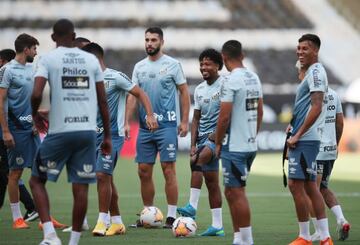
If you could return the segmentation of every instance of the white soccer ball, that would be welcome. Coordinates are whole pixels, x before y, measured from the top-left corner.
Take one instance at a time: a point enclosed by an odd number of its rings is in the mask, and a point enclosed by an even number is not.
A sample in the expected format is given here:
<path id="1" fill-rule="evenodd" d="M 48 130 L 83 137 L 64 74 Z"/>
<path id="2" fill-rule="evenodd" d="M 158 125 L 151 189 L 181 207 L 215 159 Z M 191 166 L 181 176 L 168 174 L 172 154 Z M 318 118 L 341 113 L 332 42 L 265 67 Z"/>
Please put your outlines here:
<path id="1" fill-rule="evenodd" d="M 140 221 L 142 225 L 146 228 L 152 228 L 161 226 L 163 221 L 163 216 L 162 212 L 158 208 L 154 206 L 150 206 L 143 209 L 140 214 Z"/>
<path id="2" fill-rule="evenodd" d="M 173 235 L 176 237 L 187 237 L 194 236 L 196 232 L 197 228 L 197 225 L 195 221 L 190 217 L 178 217 L 174 222 L 172 228 Z"/>

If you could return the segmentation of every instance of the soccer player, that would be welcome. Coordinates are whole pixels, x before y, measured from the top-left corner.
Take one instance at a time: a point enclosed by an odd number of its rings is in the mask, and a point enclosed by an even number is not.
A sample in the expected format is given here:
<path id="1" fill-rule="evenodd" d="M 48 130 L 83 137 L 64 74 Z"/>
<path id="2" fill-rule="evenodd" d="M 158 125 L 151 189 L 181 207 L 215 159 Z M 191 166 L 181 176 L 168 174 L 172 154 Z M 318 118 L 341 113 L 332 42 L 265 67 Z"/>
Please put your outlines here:
<path id="1" fill-rule="evenodd" d="M 191 171 L 191 185 L 189 202 L 186 206 L 176 209 L 180 215 L 195 218 L 197 208 L 203 179 L 204 175 L 206 185 L 208 189 L 208 195 L 212 216 L 212 225 L 204 232 L 200 234 L 203 236 L 224 236 L 224 231 L 222 223 L 222 202 L 221 193 L 219 185 L 219 162 L 215 155 L 215 149 L 214 134 L 219 113 L 220 107 L 220 93 L 221 87 L 225 78 L 219 75 L 219 70 L 221 70 L 223 65 L 222 57 L 220 53 L 213 49 L 206 49 L 199 55 L 200 71 L 205 81 L 201 83 L 195 88 L 194 99 L 195 104 L 193 118 L 191 126 L 191 150 L 190 155 L 191 159 L 190 163 Z"/>
<path id="2" fill-rule="evenodd" d="M 328 225 L 328 221 L 326 217 L 325 208 L 321 194 L 316 184 L 316 158 L 319 152 L 321 133 L 323 131 L 325 114 L 324 105 L 324 98 L 328 89 L 328 84 L 326 72 L 324 68 L 318 61 L 318 53 L 320 48 L 321 42 L 319 37 L 313 34 L 305 34 L 298 40 L 297 55 L 302 69 L 306 71 L 305 75 L 297 90 L 293 112 L 293 118 L 291 122 L 291 137 L 286 141 L 289 148 L 288 160 L 289 158 L 289 188 L 294 200 L 299 226 L 299 237 L 290 244 L 294 245 L 312 244 L 309 227 L 309 209 L 307 203 L 307 193 L 311 201 L 317 219 L 316 223 L 318 228 L 321 240 L 320 245 L 332 245 L 333 243 L 329 233 Z"/>
<path id="3" fill-rule="evenodd" d="M 34 90 L 31 98 L 32 114 L 37 128 L 41 131 L 45 130 L 44 121 L 38 111 L 46 81 L 50 83 L 51 101 L 51 106 L 49 114 L 49 128 L 48 133 L 39 148 L 33 168 L 30 183 L 37 209 L 43 224 L 44 239 L 40 244 L 61 244 L 50 218 L 49 201 L 45 186 L 47 180 L 56 181 L 65 163 L 68 171 L 68 181 L 72 183 L 72 189 L 74 198 L 72 228 L 69 245 L 78 244 L 81 233 L 81 228 L 87 209 L 88 184 L 96 181 L 95 167 L 96 151 L 96 108 L 98 104 L 104 127 L 104 137 L 101 147 L 103 155 L 111 155 L 111 142 L 110 123 L 102 72 L 98 61 L 95 56 L 72 46 L 75 35 L 73 23 L 66 19 L 60 19 L 54 24 L 52 38 L 56 44 L 56 48 L 41 58 L 35 76 Z"/>
<path id="4" fill-rule="evenodd" d="M 97 236 L 109 236 L 119 234 L 124 234 L 126 230 L 121 218 L 118 203 L 118 193 L 112 175 L 120 152 L 124 141 L 124 132 L 125 110 L 126 97 L 128 92 L 140 100 L 145 109 L 148 116 L 146 119 L 147 127 L 152 130 L 156 130 L 158 126 L 157 122 L 153 115 L 153 113 L 149 99 L 142 89 L 134 83 L 123 73 L 106 67 L 104 60 L 104 51 L 102 47 L 95 43 L 88 43 L 82 49 L 95 55 L 98 59 L 103 72 L 104 72 L 104 78 L 107 100 L 109 106 L 111 121 L 111 129 L 113 150 L 111 156 L 105 156 L 101 154 L 100 147 L 103 137 L 103 123 L 99 114 L 97 120 L 98 133 L 97 136 L 97 156 L 96 171 L 98 192 L 99 204 L 99 214 L 97 224 L 92 233 Z M 106 217 L 110 210 L 111 220 L 111 226 L 106 230 Z"/>
<path id="5" fill-rule="evenodd" d="M 6 191 L 8 180 L 8 176 L 9 170 L 8 161 L 7 150 L 2 139 L 2 132 L 0 129 L 0 189 L 0 209 L 3 205 Z M 33 202 L 32 198 L 26 187 L 20 178 L 19 185 L 19 198 L 26 208 L 26 212 L 23 218 L 26 221 L 32 221 L 38 218 L 38 214 L 35 210 L 35 206 Z M 15 58 L 16 54 L 15 50 L 9 49 L 4 49 L 0 51 L 0 68 Z"/>
<path id="6" fill-rule="evenodd" d="M 185 77 L 179 62 L 173 58 L 163 53 L 162 49 L 164 44 L 163 31 L 158 27 L 150 27 L 145 32 L 145 49 L 148 56 L 135 65 L 132 78 L 133 82 L 139 85 L 145 92 L 149 96 L 154 113 L 159 125 L 159 129 L 153 133 L 147 126 L 146 121 L 147 116 L 144 107 L 139 106 L 139 114 L 140 128 L 136 148 L 137 152 L 136 159 L 138 163 L 138 172 L 141 184 L 141 193 L 144 206 L 152 206 L 155 193 L 154 185 L 152 177 L 153 168 L 158 151 L 160 154 L 160 160 L 163 173 L 165 180 L 165 189 L 168 206 L 168 210 L 166 222 L 163 228 L 171 228 L 173 221 L 175 220 L 178 197 L 178 190 L 175 166 L 176 159 L 177 137 L 177 132 L 181 137 L 185 137 L 188 131 L 188 122 L 190 98 Z M 134 98 L 130 96 L 129 107 L 127 117 L 130 118 L 131 113 L 135 107 Z M 180 91 L 180 97 L 181 113 L 182 119 L 177 130 L 180 113 L 179 114 L 177 91 Z"/>
<path id="7" fill-rule="evenodd" d="M 216 155 L 221 158 L 223 166 L 223 174 L 225 189 L 225 194 L 229 207 L 232 219 L 234 234 L 233 244 L 252 245 L 253 241 L 250 217 L 250 209 L 245 190 L 246 182 L 253 161 L 256 155 L 257 147 L 256 136 L 262 122 L 263 110 L 262 88 L 261 83 L 257 75 L 243 66 L 243 59 L 242 44 L 236 40 L 229 40 L 223 44 L 222 51 L 222 55 L 226 69 L 231 72 L 228 78 L 224 83 L 222 88 L 220 110 L 216 132 Z"/>
<path id="8" fill-rule="evenodd" d="M 30 98 L 33 87 L 33 66 L 31 65 L 37 53 L 36 49 L 39 44 L 38 40 L 27 34 L 23 33 L 16 38 L 15 43 L 16 57 L 0 69 L 0 120 L 4 144 L 8 149 L 8 161 L 9 167 L 8 186 L 8 190 L 13 220 L 13 228 L 18 229 L 29 228 L 22 216 L 19 201 L 19 182 L 24 169 L 32 166 L 33 159 L 40 140 L 38 134 L 33 127 L 33 120 L 31 114 Z"/>
<path id="9" fill-rule="evenodd" d="M 73 43 L 73 46 L 80 48 L 82 48 L 88 44 L 92 42 L 88 39 L 83 37 L 76 37 Z"/>

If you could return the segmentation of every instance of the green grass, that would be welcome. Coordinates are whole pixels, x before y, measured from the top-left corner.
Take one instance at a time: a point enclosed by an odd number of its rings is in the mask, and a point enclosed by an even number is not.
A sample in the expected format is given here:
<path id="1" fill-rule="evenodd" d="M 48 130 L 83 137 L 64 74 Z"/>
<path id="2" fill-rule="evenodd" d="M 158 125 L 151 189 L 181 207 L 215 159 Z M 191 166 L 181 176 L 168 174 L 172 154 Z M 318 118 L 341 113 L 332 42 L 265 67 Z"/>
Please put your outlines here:
<path id="1" fill-rule="evenodd" d="M 262 245 L 278 245 L 287 244 L 297 236 L 298 229 L 293 202 L 288 190 L 282 186 L 280 154 L 259 154 L 255 160 L 248 184 L 247 189 L 252 211 L 252 222 L 255 244 Z M 345 214 L 352 226 L 349 240 L 335 244 L 356 245 L 360 244 L 360 175 L 359 154 L 343 154 L 336 163 L 330 187 L 337 193 Z M 208 238 L 198 237 L 182 239 L 175 239 L 169 230 L 157 229 L 128 229 L 126 236 L 106 237 L 100 238 L 91 236 L 91 232 L 84 232 L 81 240 L 81 244 L 190 244 L 231 244 L 233 237 L 229 212 L 226 200 L 223 198 L 223 219 L 226 236 L 222 238 Z M 120 193 L 120 204 L 122 216 L 126 225 L 133 223 L 138 216 L 134 215 L 142 209 L 139 182 L 136 170 L 136 164 L 131 160 L 122 160 L 117 164 L 115 181 Z M 37 227 L 37 222 L 31 223 L 31 229 L 25 230 L 12 230 L 11 225 L 11 216 L 8 200 L 0 211 L 0 244 L 38 244 L 42 238 L 42 234 Z M 52 215 L 62 222 L 69 224 L 71 220 L 71 214 L 72 198 L 70 185 L 66 182 L 66 175 L 64 170 L 57 184 L 50 183 L 46 186 L 50 194 Z M 188 200 L 190 174 L 187 156 L 183 155 L 178 158 L 177 171 L 179 186 L 179 205 L 184 205 Z M 207 192 L 204 188 L 201 195 L 197 217 L 198 231 L 204 230 L 212 222 L 207 200 Z M 164 182 L 159 164 L 155 168 L 156 195 L 155 204 L 166 214 L 166 205 L 163 186 Z M 91 185 L 89 196 L 88 218 L 92 228 L 97 218 L 97 200 L 96 185 Z M 336 224 L 333 214 L 328 211 L 329 222 L 332 237 L 336 237 L 335 230 Z M 58 232 L 64 244 L 68 242 L 69 234 Z M 23 179 L 28 179 L 29 171 L 27 171 Z"/>

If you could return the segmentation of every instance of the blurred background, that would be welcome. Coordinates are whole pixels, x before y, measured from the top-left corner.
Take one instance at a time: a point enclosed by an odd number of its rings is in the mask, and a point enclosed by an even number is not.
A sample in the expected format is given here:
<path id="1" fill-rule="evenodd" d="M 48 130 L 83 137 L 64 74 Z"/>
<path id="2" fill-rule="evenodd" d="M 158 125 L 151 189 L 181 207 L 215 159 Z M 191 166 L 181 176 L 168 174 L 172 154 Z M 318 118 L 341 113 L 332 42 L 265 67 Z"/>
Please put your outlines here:
<path id="1" fill-rule="evenodd" d="M 262 81 L 265 102 L 264 123 L 258 138 L 259 150 L 265 152 L 281 151 L 284 143 L 284 130 L 290 120 L 298 80 L 295 65 L 297 58 L 295 52 L 299 37 L 305 33 L 314 33 L 320 36 L 322 43 L 320 51 L 320 61 L 326 66 L 330 86 L 337 91 L 342 100 L 343 108 L 346 118 L 344 135 L 340 147 L 341 151 L 360 152 L 360 1 L 356 0 L 175 0 L 121 0 L 117 1 L 103 0 L 59 0 L 55 1 L 35 0 L 17 1 L 1 0 L 0 5 L 0 49 L 13 48 L 13 42 L 19 34 L 25 32 L 36 37 L 40 43 L 38 50 L 39 56 L 55 47 L 50 37 L 52 24 L 58 19 L 65 17 L 70 19 L 75 23 L 77 35 L 98 43 L 105 48 L 107 66 L 125 72 L 130 78 L 135 63 L 145 57 L 144 46 L 144 30 L 150 26 L 160 26 L 164 29 L 165 49 L 166 53 L 180 60 L 189 84 L 190 92 L 192 97 L 196 85 L 202 81 L 199 69 L 198 56 L 202 50 L 209 47 L 219 49 L 224 42 L 230 39 L 236 39 L 242 42 L 246 56 L 245 65 L 257 73 Z M 126 143 L 122 155 L 133 157 L 137 128 L 135 121 L 132 126 L 132 140 Z M 179 138 L 179 150 L 188 151 L 190 144 L 190 134 L 185 138 Z M 222 74 L 228 73 L 223 69 Z"/>

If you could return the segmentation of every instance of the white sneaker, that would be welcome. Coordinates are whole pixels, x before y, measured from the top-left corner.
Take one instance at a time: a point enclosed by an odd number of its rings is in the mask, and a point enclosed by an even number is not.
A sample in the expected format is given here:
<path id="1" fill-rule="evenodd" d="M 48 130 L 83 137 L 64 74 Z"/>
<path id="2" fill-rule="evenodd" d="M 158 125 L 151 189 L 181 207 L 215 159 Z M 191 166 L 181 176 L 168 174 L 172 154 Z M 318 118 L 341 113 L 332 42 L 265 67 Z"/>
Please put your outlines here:
<path id="1" fill-rule="evenodd" d="M 51 236 L 53 237 L 48 237 L 43 240 L 39 245 L 62 245 L 61 240 L 56 236 Z"/>
<path id="2" fill-rule="evenodd" d="M 320 235 L 316 230 L 315 233 L 314 232 L 311 236 L 311 241 L 320 241 Z"/>
<path id="3" fill-rule="evenodd" d="M 86 223 L 85 222 L 82 226 L 82 231 L 86 231 L 89 230 L 89 225 Z M 72 230 L 72 226 L 69 227 L 64 229 L 63 228 L 62 232 L 71 232 Z"/>

